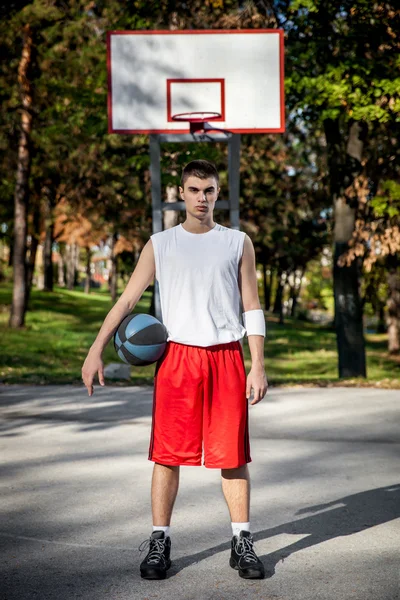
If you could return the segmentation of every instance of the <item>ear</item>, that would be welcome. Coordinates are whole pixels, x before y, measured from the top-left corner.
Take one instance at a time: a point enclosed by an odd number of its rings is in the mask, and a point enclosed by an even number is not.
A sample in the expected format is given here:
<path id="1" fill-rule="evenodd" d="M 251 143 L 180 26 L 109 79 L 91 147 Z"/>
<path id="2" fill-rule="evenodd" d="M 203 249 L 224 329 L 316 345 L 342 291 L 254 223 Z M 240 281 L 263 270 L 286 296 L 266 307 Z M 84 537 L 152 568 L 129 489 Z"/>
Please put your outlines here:
<path id="1" fill-rule="evenodd" d="M 179 187 L 179 191 L 181 196 L 183 197 L 184 190 L 183 189 L 180 185 Z"/>

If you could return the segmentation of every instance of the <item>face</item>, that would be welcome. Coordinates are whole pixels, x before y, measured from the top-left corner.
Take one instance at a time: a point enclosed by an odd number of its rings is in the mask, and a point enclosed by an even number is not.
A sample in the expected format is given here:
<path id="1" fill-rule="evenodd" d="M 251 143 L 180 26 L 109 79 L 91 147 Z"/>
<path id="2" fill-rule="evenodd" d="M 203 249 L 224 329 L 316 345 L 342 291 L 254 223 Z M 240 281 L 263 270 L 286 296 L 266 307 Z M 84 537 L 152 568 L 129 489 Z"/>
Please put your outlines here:
<path id="1" fill-rule="evenodd" d="M 185 202 L 187 212 L 193 216 L 202 219 L 209 218 L 213 211 L 220 189 L 215 178 L 211 177 L 206 179 L 201 179 L 194 176 L 189 176 L 185 182 L 184 187 L 185 188 L 179 187 L 181 197 Z"/>

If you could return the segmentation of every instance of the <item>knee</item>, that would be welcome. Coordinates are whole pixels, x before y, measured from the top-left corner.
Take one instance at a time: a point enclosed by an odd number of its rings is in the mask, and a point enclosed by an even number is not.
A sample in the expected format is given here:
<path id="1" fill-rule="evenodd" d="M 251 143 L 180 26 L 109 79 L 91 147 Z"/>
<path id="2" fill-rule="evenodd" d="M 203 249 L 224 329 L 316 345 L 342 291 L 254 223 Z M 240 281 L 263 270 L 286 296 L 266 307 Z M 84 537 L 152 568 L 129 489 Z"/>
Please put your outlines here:
<path id="1" fill-rule="evenodd" d="M 239 479 L 248 478 L 248 468 L 247 463 L 237 468 L 225 469 L 221 469 L 221 476 L 226 479 Z"/>
<path id="2" fill-rule="evenodd" d="M 176 472 L 179 471 L 180 467 L 179 465 L 177 466 L 169 465 L 165 465 L 161 463 L 156 462 L 155 461 L 154 466 L 160 467 L 164 469 Z"/>

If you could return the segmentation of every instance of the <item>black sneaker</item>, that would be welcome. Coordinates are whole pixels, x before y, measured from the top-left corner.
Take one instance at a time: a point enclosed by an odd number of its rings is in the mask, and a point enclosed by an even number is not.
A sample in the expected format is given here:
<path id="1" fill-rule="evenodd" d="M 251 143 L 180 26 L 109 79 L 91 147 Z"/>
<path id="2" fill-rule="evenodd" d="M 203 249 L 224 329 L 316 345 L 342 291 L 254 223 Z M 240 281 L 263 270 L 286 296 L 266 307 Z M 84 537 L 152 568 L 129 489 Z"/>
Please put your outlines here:
<path id="1" fill-rule="evenodd" d="M 234 569 L 239 571 L 239 576 L 248 579 L 263 579 L 265 576 L 264 566 L 255 553 L 253 545 L 254 543 L 250 532 L 242 530 L 238 536 L 233 536 L 231 544 L 232 547 L 230 561 L 230 566 Z"/>
<path id="2" fill-rule="evenodd" d="M 146 549 L 146 544 L 149 544 L 149 550 L 147 555 L 140 565 L 141 577 L 147 579 L 166 579 L 166 572 L 171 566 L 170 554 L 171 548 L 171 542 L 170 537 L 165 537 L 164 531 L 159 531 L 153 531 L 150 538 L 145 540 L 139 547 L 139 551 L 142 552 Z"/>

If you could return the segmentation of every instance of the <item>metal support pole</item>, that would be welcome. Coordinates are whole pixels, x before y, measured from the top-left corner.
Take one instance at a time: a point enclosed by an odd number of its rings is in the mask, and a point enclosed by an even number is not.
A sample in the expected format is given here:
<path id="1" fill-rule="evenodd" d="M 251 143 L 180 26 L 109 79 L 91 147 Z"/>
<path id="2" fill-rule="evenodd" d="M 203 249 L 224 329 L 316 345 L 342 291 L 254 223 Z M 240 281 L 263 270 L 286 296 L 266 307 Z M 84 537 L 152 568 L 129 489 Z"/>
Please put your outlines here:
<path id="1" fill-rule="evenodd" d="M 161 232 L 163 229 L 162 206 L 161 183 L 161 171 L 160 146 L 159 137 L 156 135 L 150 135 L 150 168 L 152 195 L 152 223 L 153 233 Z M 158 320 L 162 322 L 162 315 L 159 288 L 157 278 L 154 281 L 154 299 L 155 315 Z"/>
<path id="2" fill-rule="evenodd" d="M 240 223 L 239 220 L 239 206 L 240 184 L 240 134 L 233 134 L 228 143 L 228 170 L 229 192 L 229 200 L 230 220 L 232 228 L 239 230 Z"/>
<path id="3" fill-rule="evenodd" d="M 162 231 L 163 227 L 162 212 L 161 178 L 160 142 L 158 135 L 150 135 L 150 173 L 151 177 L 152 201 L 153 234 Z"/>

